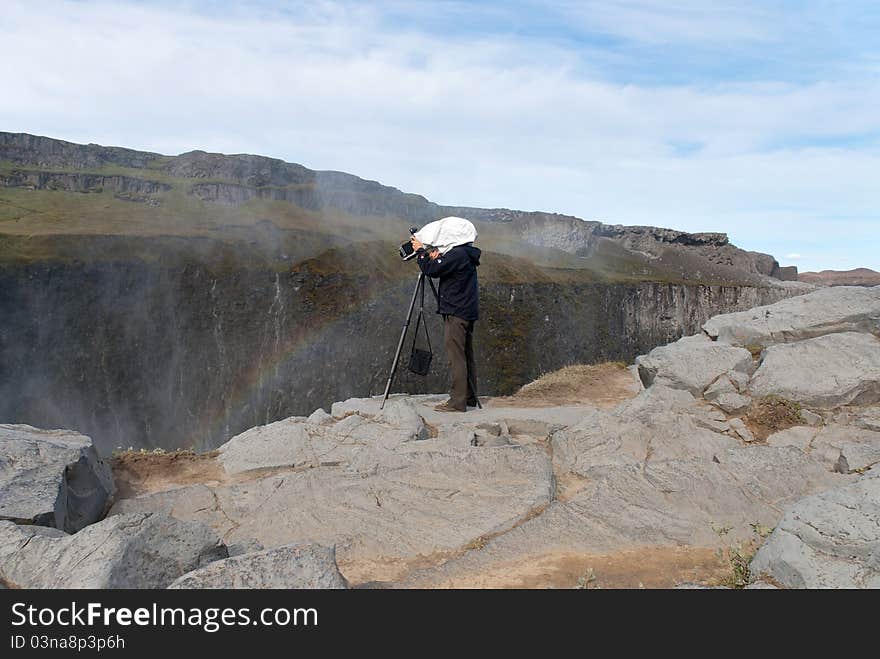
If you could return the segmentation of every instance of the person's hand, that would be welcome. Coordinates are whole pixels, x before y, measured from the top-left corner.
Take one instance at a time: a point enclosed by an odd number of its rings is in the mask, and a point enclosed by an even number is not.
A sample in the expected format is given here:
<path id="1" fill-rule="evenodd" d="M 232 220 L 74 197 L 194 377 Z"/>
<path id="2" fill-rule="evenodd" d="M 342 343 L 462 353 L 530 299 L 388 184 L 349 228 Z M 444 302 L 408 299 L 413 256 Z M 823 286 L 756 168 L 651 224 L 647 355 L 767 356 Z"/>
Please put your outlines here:
<path id="1" fill-rule="evenodd" d="M 417 251 L 424 248 L 424 245 L 413 235 L 410 240 L 411 244 L 412 245 L 414 250 Z"/>
<path id="2" fill-rule="evenodd" d="M 435 260 L 440 256 L 440 252 L 438 248 L 433 248 L 429 253 L 428 255 L 431 260 Z"/>

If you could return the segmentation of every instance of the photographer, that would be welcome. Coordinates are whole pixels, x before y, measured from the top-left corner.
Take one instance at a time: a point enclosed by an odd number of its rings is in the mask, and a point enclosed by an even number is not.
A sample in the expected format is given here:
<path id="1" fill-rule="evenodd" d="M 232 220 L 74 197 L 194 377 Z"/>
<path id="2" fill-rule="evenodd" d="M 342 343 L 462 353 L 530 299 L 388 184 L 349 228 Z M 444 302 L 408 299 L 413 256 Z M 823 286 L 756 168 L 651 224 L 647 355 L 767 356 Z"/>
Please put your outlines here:
<path id="1" fill-rule="evenodd" d="M 441 254 L 438 248 L 423 244 L 414 235 L 410 241 L 418 256 L 418 263 L 421 270 L 426 276 L 439 278 L 439 291 L 438 312 L 444 318 L 444 343 L 451 376 L 451 390 L 449 400 L 436 406 L 435 410 L 447 412 L 465 412 L 468 406 L 476 406 L 476 372 L 473 347 L 474 322 L 478 319 L 479 297 L 477 274 L 481 251 L 470 243 L 456 246 Z"/>

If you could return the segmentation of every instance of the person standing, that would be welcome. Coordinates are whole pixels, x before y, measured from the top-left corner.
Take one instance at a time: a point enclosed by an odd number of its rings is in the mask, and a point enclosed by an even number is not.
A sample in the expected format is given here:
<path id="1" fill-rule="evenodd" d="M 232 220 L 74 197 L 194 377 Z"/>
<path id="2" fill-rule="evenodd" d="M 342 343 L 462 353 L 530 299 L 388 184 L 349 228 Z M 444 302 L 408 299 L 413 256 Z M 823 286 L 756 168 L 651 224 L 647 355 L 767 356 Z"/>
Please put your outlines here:
<path id="1" fill-rule="evenodd" d="M 468 406 L 476 406 L 476 371 L 473 346 L 474 323 L 479 318 L 479 292 L 477 271 L 480 261 L 481 250 L 470 243 L 456 246 L 443 253 L 435 247 L 423 244 L 413 235 L 411 242 L 418 255 L 418 263 L 422 272 L 429 277 L 439 278 L 438 295 L 438 313 L 442 315 L 444 322 L 444 342 L 451 378 L 450 399 L 436 406 L 435 410 L 447 412 L 465 412 Z"/>

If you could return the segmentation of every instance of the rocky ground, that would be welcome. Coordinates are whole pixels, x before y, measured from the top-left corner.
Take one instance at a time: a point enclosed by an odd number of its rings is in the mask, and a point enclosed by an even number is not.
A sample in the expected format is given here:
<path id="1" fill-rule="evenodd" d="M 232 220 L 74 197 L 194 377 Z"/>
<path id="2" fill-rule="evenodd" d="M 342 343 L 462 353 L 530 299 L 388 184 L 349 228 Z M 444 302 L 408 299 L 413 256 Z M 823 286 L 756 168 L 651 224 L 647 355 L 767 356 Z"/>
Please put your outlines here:
<path id="1" fill-rule="evenodd" d="M 306 417 L 293 417 L 243 432 L 211 454 L 128 454 L 114 459 L 114 480 L 82 435 L 0 425 L 3 461 L 0 481 L 0 557 L 0 579 L 13 587 L 664 587 L 681 586 L 786 587 L 880 587 L 880 288 L 836 287 L 710 320 L 702 333 L 653 350 L 628 369 L 618 365 L 570 369 L 537 382 L 510 398 L 485 400 L 483 409 L 458 414 L 433 411 L 441 396 L 395 396 L 381 410 L 379 399 L 350 399 Z"/>

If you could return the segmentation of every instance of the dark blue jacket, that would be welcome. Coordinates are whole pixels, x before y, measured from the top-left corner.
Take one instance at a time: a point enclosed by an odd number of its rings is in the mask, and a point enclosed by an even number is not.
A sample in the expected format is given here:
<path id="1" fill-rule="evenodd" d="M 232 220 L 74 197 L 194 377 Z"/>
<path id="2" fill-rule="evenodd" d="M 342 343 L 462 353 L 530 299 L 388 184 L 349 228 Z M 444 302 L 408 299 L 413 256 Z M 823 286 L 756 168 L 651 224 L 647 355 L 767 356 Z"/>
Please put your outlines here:
<path id="1" fill-rule="evenodd" d="M 439 278 L 439 293 L 438 313 L 452 315 L 467 320 L 477 320 L 479 313 L 479 299 L 477 273 L 476 269 L 479 265 L 481 250 L 468 244 L 455 247 L 434 260 L 430 259 L 425 251 L 418 255 L 418 263 L 421 270 L 426 275 Z"/>

